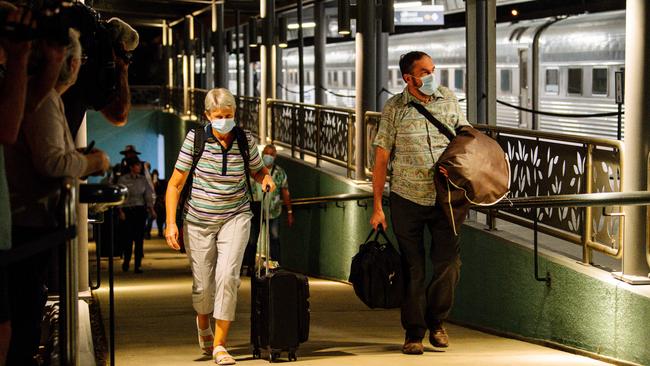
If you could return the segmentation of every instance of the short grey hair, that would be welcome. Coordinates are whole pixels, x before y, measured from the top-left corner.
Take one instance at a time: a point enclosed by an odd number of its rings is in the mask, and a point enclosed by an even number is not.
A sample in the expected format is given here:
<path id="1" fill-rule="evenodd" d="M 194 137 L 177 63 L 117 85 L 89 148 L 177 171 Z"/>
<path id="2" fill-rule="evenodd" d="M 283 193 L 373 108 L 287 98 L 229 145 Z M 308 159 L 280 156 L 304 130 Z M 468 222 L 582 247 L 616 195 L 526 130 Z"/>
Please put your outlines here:
<path id="1" fill-rule="evenodd" d="M 221 108 L 232 107 L 234 112 L 236 109 L 236 103 L 235 98 L 231 92 L 227 89 L 223 88 L 215 88 L 208 92 L 205 98 L 205 111 L 209 112 L 217 108 Z"/>
<path id="2" fill-rule="evenodd" d="M 67 83 L 77 76 L 72 74 L 72 65 L 71 61 L 74 59 L 81 59 L 82 53 L 82 49 L 79 38 L 80 38 L 80 34 L 77 30 L 70 28 L 68 34 L 69 32 L 69 39 L 70 43 L 65 49 L 65 56 L 63 64 L 60 71 L 58 80 L 56 85 L 62 85 Z"/>

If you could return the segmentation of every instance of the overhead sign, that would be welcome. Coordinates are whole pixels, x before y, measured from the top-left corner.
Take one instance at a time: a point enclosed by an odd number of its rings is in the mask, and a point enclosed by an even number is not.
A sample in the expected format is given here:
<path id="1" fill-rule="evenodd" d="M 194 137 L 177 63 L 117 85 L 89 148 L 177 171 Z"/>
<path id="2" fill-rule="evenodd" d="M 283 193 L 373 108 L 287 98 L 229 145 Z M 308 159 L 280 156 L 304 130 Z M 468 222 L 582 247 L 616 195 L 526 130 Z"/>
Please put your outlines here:
<path id="1" fill-rule="evenodd" d="M 440 5 L 424 5 L 411 7 L 395 9 L 395 25 L 444 25 L 444 6 Z"/>

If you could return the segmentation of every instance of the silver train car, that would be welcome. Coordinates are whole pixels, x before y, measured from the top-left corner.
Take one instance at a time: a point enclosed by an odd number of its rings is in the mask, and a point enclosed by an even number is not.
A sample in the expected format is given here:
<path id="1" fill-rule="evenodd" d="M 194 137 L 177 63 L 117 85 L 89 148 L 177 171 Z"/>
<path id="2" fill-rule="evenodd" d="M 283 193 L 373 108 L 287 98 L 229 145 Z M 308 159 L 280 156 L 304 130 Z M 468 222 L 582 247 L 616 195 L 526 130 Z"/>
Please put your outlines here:
<path id="1" fill-rule="evenodd" d="M 618 107 L 615 101 L 615 72 L 623 68 L 625 61 L 625 11 L 618 11 L 572 16 L 561 19 L 546 19 L 497 24 L 497 100 L 535 110 L 565 114 L 584 114 L 616 112 Z M 431 55 L 436 65 L 436 75 L 440 83 L 454 91 L 460 99 L 465 98 L 466 82 L 466 52 L 464 27 L 390 36 L 388 54 L 388 88 L 392 94 L 402 91 L 404 86 L 398 66 L 399 56 L 411 50 L 421 50 Z M 497 125 L 591 136 L 617 138 L 617 116 L 581 118 L 538 115 L 497 104 Z M 354 107 L 355 55 L 354 41 L 327 45 L 326 56 L 326 88 L 333 93 L 327 93 L 327 105 Z M 298 101 L 298 49 L 283 49 L 280 99 Z M 305 103 L 314 103 L 313 47 L 305 47 L 304 52 L 305 78 Z M 539 49 L 535 56 L 534 47 Z"/>

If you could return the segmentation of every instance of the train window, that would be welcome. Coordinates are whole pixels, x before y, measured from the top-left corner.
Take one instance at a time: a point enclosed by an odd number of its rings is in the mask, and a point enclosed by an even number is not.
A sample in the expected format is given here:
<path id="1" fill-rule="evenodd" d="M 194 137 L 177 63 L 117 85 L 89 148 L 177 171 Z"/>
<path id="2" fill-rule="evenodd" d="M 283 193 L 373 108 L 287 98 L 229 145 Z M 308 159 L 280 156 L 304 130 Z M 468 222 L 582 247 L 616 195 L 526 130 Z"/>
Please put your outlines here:
<path id="1" fill-rule="evenodd" d="M 440 72 L 440 84 L 446 87 L 449 87 L 449 70 L 445 69 L 442 69 Z"/>
<path id="2" fill-rule="evenodd" d="M 608 70 L 605 68 L 594 68 L 592 71 L 592 94 L 599 95 L 607 95 L 608 89 Z"/>
<path id="3" fill-rule="evenodd" d="M 328 71 L 327 75 L 328 85 L 328 86 L 332 86 L 332 71 Z"/>
<path id="4" fill-rule="evenodd" d="M 333 74 L 333 83 L 337 85 L 338 87 L 338 78 L 339 80 L 338 76 L 339 72 L 338 71 L 334 71 Z"/>
<path id="5" fill-rule="evenodd" d="M 512 70 L 508 69 L 502 69 L 500 73 L 500 88 L 501 92 L 509 93 L 512 91 L 511 84 L 511 78 Z"/>
<path id="6" fill-rule="evenodd" d="M 546 76 L 545 91 L 549 93 L 552 93 L 557 94 L 559 90 L 559 70 L 557 69 L 547 69 L 546 72 Z"/>
<path id="7" fill-rule="evenodd" d="M 463 70 L 461 69 L 456 69 L 454 72 L 454 86 L 456 90 L 462 91 L 464 83 L 463 78 Z"/>
<path id="8" fill-rule="evenodd" d="M 311 72 L 306 72 L 305 78 L 306 80 L 305 79 L 305 84 L 311 84 Z"/>
<path id="9" fill-rule="evenodd" d="M 568 71 L 568 94 L 582 94 L 582 74 L 583 70 L 580 68 L 569 68 Z"/>

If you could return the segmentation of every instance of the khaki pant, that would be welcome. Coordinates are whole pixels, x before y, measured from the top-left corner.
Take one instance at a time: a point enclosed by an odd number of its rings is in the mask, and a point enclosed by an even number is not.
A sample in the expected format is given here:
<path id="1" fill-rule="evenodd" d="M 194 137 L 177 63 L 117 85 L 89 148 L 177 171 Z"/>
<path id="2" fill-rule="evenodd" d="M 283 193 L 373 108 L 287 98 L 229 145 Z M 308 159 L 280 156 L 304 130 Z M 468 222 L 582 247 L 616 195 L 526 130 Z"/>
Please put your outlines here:
<path id="1" fill-rule="evenodd" d="M 192 300 L 195 311 L 200 314 L 207 314 L 212 313 L 215 319 L 233 321 L 235 317 L 237 298 L 237 293 L 240 283 L 240 271 L 246 246 L 248 241 L 252 215 L 249 211 L 234 217 L 222 224 L 209 224 L 205 225 L 185 222 L 184 227 L 184 235 L 187 244 L 186 248 L 193 275 L 193 285 Z"/>

